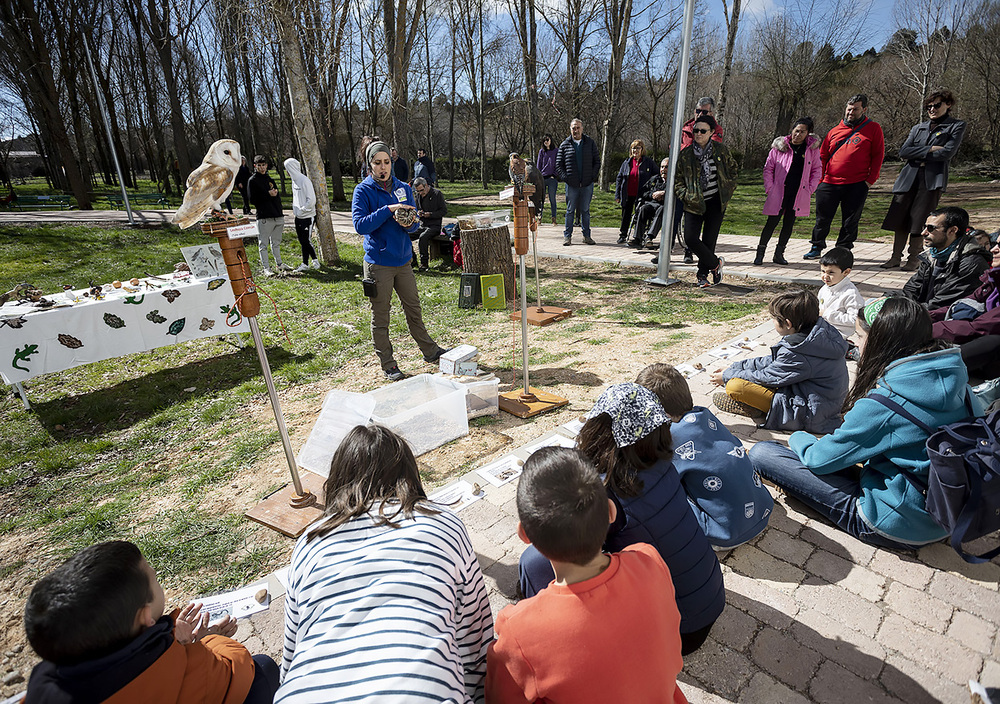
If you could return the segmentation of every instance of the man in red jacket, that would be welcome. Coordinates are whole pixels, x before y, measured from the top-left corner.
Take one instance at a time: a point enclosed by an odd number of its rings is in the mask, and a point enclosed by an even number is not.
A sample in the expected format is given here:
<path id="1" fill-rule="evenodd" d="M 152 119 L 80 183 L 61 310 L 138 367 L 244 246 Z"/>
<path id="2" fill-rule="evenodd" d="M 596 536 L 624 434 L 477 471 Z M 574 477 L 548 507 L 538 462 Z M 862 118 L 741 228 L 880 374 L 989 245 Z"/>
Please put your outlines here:
<path id="1" fill-rule="evenodd" d="M 822 143 L 820 155 L 823 165 L 823 177 L 816 192 L 816 220 L 811 239 L 811 249 L 803 258 L 816 260 L 821 256 L 837 207 L 841 207 L 842 225 L 836 243 L 837 247 L 851 249 L 858 235 L 858 225 L 870 185 L 878 179 L 884 156 L 884 137 L 881 127 L 867 116 L 868 98 L 866 94 L 857 94 L 848 99 L 843 121 L 829 131 Z"/>

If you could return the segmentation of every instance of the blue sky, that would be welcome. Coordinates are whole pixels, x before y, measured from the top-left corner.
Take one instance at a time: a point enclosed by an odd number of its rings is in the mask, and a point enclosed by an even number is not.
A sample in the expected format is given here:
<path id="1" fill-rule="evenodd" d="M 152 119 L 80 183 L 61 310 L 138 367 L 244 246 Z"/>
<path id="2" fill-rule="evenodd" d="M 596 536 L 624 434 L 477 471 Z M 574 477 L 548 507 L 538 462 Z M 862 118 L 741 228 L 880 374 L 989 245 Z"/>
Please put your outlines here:
<path id="1" fill-rule="evenodd" d="M 895 30 L 895 23 L 892 17 L 894 0 L 871 0 L 870 18 L 864 34 L 858 37 L 851 51 L 856 54 L 873 47 L 880 51 Z M 744 38 L 748 36 L 748 30 L 756 18 L 764 14 L 779 11 L 783 0 L 744 0 L 742 14 L 740 34 Z M 722 23 L 721 0 L 713 0 L 712 14 Z M 817 10 L 825 6 L 831 0 L 816 0 Z M 865 0 L 856 0 L 861 3 Z"/>

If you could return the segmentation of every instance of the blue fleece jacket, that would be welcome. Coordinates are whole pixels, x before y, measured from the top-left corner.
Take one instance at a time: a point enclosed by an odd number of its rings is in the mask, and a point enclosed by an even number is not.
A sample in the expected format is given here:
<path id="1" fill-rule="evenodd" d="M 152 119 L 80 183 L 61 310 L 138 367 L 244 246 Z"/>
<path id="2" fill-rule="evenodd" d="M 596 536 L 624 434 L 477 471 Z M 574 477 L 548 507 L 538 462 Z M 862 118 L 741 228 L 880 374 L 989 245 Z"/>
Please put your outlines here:
<path id="1" fill-rule="evenodd" d="M 630 545 L 641 542 L 653 545 L 667 564 L 675 589 L 675 596 L 681 616 L 680 633 L 691 633 L 713 624 L 725 608 L 725 592 L 722 573 L 718 560 L 689 506 L 676 469 L 669 461 L 662 460 L 638 474 L 644 485 L 638 497 L 622 497 L 608 491 L 619 508 L 618 514 L 609 531 L 605 544 L 605 551 L 617 552 Z"/>
<path id="2" fill-rule="evenodd" d="M 798 432 L 791 435 L 788 446 L 797 453 L 805 466 L 818 475 L 829 474 L 861 463 L 859 510 L 863 519 L 877 532 L 897 542 L 921 544 L 941 539 L 948 533 L 927 514 L 924 496 L 908 482 L 904 474 L 908 472 L 926 482 L 929 465 L 925 444 L 928 436 L 925 431 L 875 400 L 861 398 L 845 416 L 843 424 L 832 434 L 818 439 L 807 433 Z M 968 375 L 959 349 L 953 348 L 904 358 L 889 365 L 873 391 L 889 398 L 932 427 L 960 421 L 968 416 L 965 400 L 968 388 Z M 973 398 L 973 411 L 982 416 L 983 409 L 977 399 Z"/>
<path id="3" fill-rule="evenodd" d="M 849 380 L 845 357 L 849 345 L 838 330 L 821 317 L 807 334 L 797 333 L 785 336 L 771 349 L 771 355 L 734 362 L 722 375 L 726 383 L 732 378 L 741 378 L 776 391 L 763 427 L 772 430 L 804 430 L 819 433 L 829 433 L 839 424 L 839 414 L 848 390 Z"/>
<path id="4" fill-rule="evenodd" d="M 701 527 L 712 545 L 724 548 L 734 547 L 750 540 L 766 528 L 773 506 L 773 499 L 753 468 L 744 446 L 708 409 L 695 407 L 670 427 L 674 450 L 674 463 L 691 507 Z"/>
<path id="5" fill-rule="evenodd" d="M 352 215 L 355 231 L 363 237 L 364 260 L 372 264 L 395 267 L 409 263 L 412 258 L 412 246 L 408 233 L 416 232 L 419 227 L 419 221 L 415 221 L 411 228 L 405 229 L 396 222 L 388 206 L 395 203 L 404 203 L 415 205 L 414 197 L 410 186 L 393 177 L 388 189 L 377 184 L 369 175 L 354 190 L 352 204 Z"/>

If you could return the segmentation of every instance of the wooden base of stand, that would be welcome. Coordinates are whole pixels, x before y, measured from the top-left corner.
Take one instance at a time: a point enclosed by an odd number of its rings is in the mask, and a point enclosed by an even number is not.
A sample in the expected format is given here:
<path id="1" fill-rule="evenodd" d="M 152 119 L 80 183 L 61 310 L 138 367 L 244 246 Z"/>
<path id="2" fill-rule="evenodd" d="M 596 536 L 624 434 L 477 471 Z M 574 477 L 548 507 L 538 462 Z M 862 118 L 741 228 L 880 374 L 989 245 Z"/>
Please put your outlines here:
<path id="1" fill-rule="evenodd" d="M 526 308 L 527 322 L 532 325 L 543 326 L 568 318 L 572 315 L 572 310 L 550 306 L 530 306 Z M 511 320 L 520 320 L 521 316 L 521 310 L 515 310 L 510 316 Z"/>
<path id="2" fill-rule="evenodd" d="M 324 508 L 322 503 L 324 478 L 309 471 L 300 471 L 300 479 L 307 495 L 297 495 L 292 483 L 270 495 L 244 515 L 250 519 L 292 538 L 296 538 L 310 525 L 322 517 Z"/>
<path id="3" fill-rule="evenodd" d="M 569 400 L 540 390 L 534 387 L 529 387 L 529 392 L 534 398 L 524 398 L 524 391 L 523 387 L 499 395 L 499 406 L 501 410 L 521 418 L 528 418 L 569 404 Z"/>

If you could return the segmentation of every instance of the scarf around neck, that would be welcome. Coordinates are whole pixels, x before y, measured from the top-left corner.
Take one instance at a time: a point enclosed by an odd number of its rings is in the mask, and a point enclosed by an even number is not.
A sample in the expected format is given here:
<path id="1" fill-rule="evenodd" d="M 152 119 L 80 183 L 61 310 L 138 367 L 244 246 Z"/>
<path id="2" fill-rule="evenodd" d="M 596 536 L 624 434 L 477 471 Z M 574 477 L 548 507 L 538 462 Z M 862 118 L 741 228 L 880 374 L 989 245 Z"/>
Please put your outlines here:
<path id="1" fill-rule="evenodd" d="M 706 189 L 708 185 L 710 174 L 710 164 L 714 153 L 712 139 L 703 147 L 699 146 L 696 142 L 692 144 L 694 156 L 699 160 L 700 166 L 700 183 L 702 190 Z"/>

